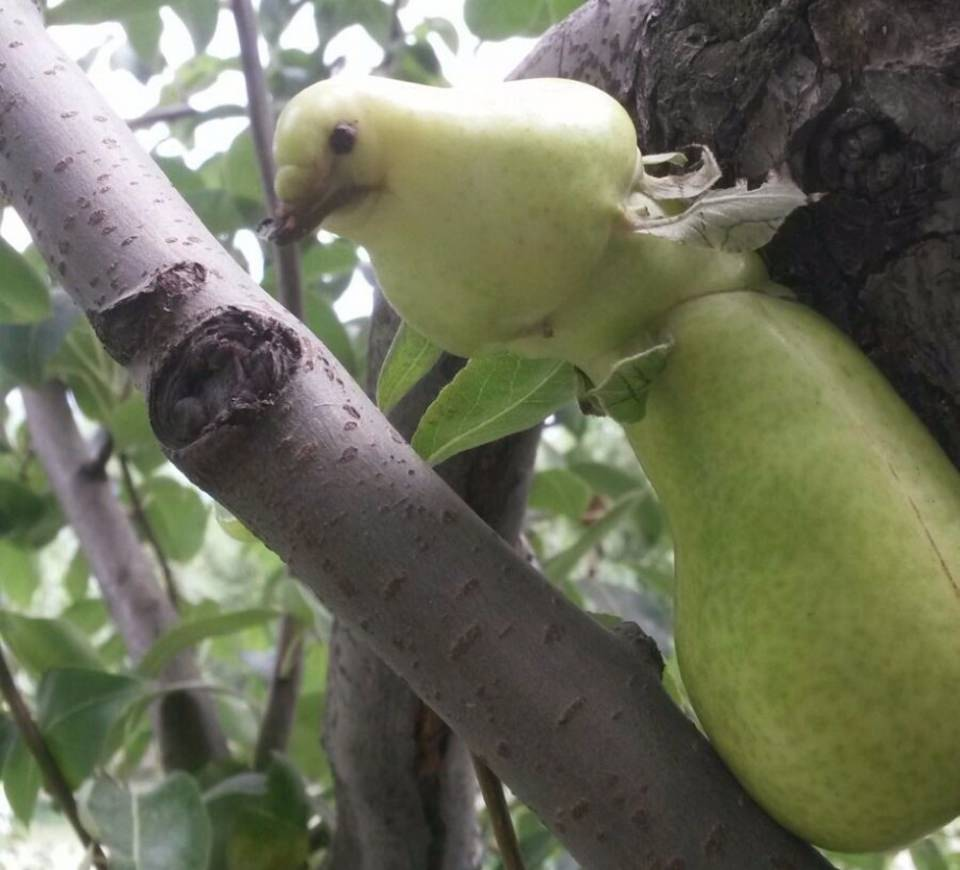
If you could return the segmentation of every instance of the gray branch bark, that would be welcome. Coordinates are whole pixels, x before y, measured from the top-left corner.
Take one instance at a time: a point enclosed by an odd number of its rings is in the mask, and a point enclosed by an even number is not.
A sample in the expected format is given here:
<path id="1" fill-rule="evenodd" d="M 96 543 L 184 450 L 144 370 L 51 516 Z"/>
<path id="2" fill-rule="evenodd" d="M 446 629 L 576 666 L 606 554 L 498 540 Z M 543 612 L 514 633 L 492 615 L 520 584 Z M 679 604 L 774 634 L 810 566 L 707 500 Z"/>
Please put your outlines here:
<path id="1" fill-rule="evenodd" d="M 52 383 L 40 388 L 21 388 L 32 442 L 59 503 L 91 567 L 111 616 L 126 644 L 130 656 L 136 663 L 158 638 L 177 623 L 178 616 L 157 580 L 156 573 L 129 519 L 106 476 L 91 476 L 86 470 L 92 457 L 89 447 L 79 433 L 62 386 Z M 197 690 L 167 692 L 154 707 L 154 725 L 165 769 L 197 770 L 210 761 L 227 756 L 227 750 L 210 695 Z M 197 682 L 201 677 L 191 654 L 185 651 L 172 660 L 160 677 L 166 682 Z"/>
<path id="2" fill-rule="evenodd" d="M 255 285 L 214 241 L 74 65 L 49 41 L 26 0 L 11 0 L 0 14 L 2 113 L 0 117 L 0 192 L 10 196 L 51 267 L 87 312 L 105 344 L 147 391 L 153 428 L 171 459 L 276 550 L 302 579 L 426 700 L 554 830 L 583 865 L 598 869 L 657 865 L 741 869 L 745 864 L 806 868 L 828 866 L 817 854 L 778 827 L 751 802 L 708 745 L 663 692 L 656 663 L 573 607 L 458 499 L 407 446 L 313 336 Z M 379 587 L 364 578 L 390 577 Z"/>
<path id="3" fill-rule="evenodd" d="M 356 633 L 337 620 L 332 637 L 325 743 L 336 777 L 338 820 L 330 867 L 357 870 L 401 869 L 466 870 L 477 866 L 480 857 L 475 810 L 476 782 L 465 746 Z M 457 456 L 437 468 L 439 474 L 489 526 L 511 543 L 519 535 L 539 432 L 534 430 Z M 463 362 L 447 356 L 400 404 L 389 419 L 406 439 L 412 435 L 423 411 Z M 399 321 L 379 294 L 371 323 L 368 394 L 374 394 L 376 376 Z M 370 752 L 370 746 L 382 747 L 382 751 Z"/>

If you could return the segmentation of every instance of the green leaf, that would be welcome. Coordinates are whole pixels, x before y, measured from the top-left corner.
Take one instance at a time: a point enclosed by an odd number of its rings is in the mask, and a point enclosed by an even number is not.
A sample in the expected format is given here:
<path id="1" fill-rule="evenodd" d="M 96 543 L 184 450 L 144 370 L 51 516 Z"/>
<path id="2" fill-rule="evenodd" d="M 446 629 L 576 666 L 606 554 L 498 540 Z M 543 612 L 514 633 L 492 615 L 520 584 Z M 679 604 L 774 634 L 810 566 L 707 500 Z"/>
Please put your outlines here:
<path id="1" fill-rule="evenodd" d="M 317 723 L 322 722 L 326 707 L 326 690 L 303 692 L 298 699 L 294 716 L 294 721 L 288 751 L 304 775 L 315 781 L 329 783 L 332 779 L 328 758 L 317 736 Z"/>
<path id="2" fill-rule="evenodd" d="M 0 538 L 6 538 L 12 543 L 24 546 L 39 547 L 49 542 L 62 525 L 62 516 L 56 500 L 48 493 L 41 494 L 26 484 L 30 482 L 34 487 L 44 486 L 43 478 L 25 481 L 0 476 Z"/>
<path id="3" fill-rule="evenodd" d="M 219 5 L 217 0 L 174 0 L 168 4 L 182 20 L 190 33 L 195 52 L 200 55 L 205 51 L 215 32 L 218 19 Z"/>
<path id="4" fill-rule="evenodd" d="M 24 616 L 0 609 L 0 635 L 8 645 L 19 663 L 34 674 L 40 674 L 53 668 L 74 666 L 98 670 L 102 665 L 98 655 L 84 634 L 72 624 L 64 620 Z"/>
<path id="5" fill-rule="evenodd" d="M 272 870 L 283 867 L 300 867 L 306 859 L 309 849 L 306 823 L 310 812 L 302 780 L 294 768 L 284 758 L 275 756 L 265 773 L 242 773 L 224 780 L 206 793 L 205 798 L 214 829 L 213 867 L 229 870 Z"/>
<path id="6" fill-rule="evenodd" d="M 0 591 L 3 601 L 8 601 L 21 608 L 25 608 L 29 603 L 40 581 L 35 559 L 35 551 L 20 548 L 8 541 L 0 540 Z"/>
<path id="7" fill-rule="evenodd" d="M 64 775 L 73 787 L 77 787 L 103 759 L 111 732 L 129 710 L 146 696 L 145 686 L 139 679 L 98 670 L 69 667 L 50 670 L 43 675 L 37 691 L 37 721 L 48 745 Z"/>
<path id="8" fill-rule="evenodd" d="M 224 58 L 215 57 L 208 54 L 199 54 L 185 62 L 175 70 L 173 81 L 162 89 L 158 106 L 165 106 L 187 102 L 189 97 L 213 85 L 223 72 L 240 68 L 239 58 L 235 55 Z M 224 106 L 203 113 L 205 117 L 217 117 L 219 112 L 227 112 L 234 117 L 246 117 L 246 111 L 236 112 L 239 107 Z M 221 151 L 203 165 L 205 166 L 212 161 L 219 165 L 223 156 Z M 189 186 L 203 185 L 203 178 L 197 174 L 196 181 Z M 176 185 L 181 189 L 176 179 L 171 179 Z M 184 0 L 185 4 L 193 0 Z M 166 165 L 160 165 L 167 171 Z M 194 122 L 191 129 L 197 124 Z"/>
<path id="9" fill-rule="evenodd" d="M 211 189 L 202 188 L 188 191 L 184 193 L 185 199 L 211 233 L 220 236 L 230 234 L 244 226 L 244 221 L 233 196 L 225 190 L 217 188 Z"/>
<path id="10" fill-rule="evenodd" d="M 592 489 L 585 480 L 567 469 L 551 469 L 539 472 L 534 476 L 528 499 L 528 506 L 534 509 L 579 520 L 587 510 L 592 496 Z"/>
<path id="11" fill-rule="evenodd" d="M 46 25 L 63 24 L 94 24 L 106 21 L 124 20 L 152 9 L 158 9 L 169 0 L 64 0 L 62 4 L 46 10 Z"/>
<path id="12" fill-rule="evenodd" d="M 107 424 L 117 452 L 122 452 L 142 473 L 147 474 L 164 463 L 165 459 L 150 425 L 145 399 L 141 393 L 135 392 L 113 407 Z"/>
<path id="13" fill-rule="evenodd" d="M 377 405 L 385 414 L 390 412 L 403 397 L 430 371 L 442 354 L 442 350 L 406 323 L 401 322 L 383 362 L 378 378 L 376 394 Z"/>
<path id="14" fill-rule="evenodd" d="M 127 43 L 115 52 L 112 59 L 114 65 L 128 70 L 140 81 L 145 83 L 152 75 L 160 71 L 163 65 L 160 49 L 160 39 L 164 28 L 158 9 L 148 9 L 136 14 L 127 16 L 123 22 L 127 37 Z"/>
<path id="15" fill-rule="evenodd" d="M 228 870 L 274 870 L 278 868 L 294 868 L 304 866 L 309 853 L 309 841 L 306 826 L 301 827 L 287 820 L 251 807 L 245 809 L 239 814 L 227 846 L 226 857 Z"/>
<path id="16" fill-rule="evenodd" d="M 140 490 L 144 512 L 162 551 L 167 558 L 177 561 L 187 561 L 197 554 L 203 545 L 208 513 L 208 509 L 195 489 L 181 485 L 169 477 L 156 476 L 147 480 Z"/>
<path id="17" fill-rule="evenodd" d="M 19 481 L 0 477 L 0 536 L 8 536 L 27 529 L 41 519 L 46 509 L 45 499 Z"/>
<path id="18" fill-rule="evenodd" d="M 235 540 L 245 543 L 259 540 L 244 524 L 229 511 L 217 502 L 214 506 L 214 517 L 218 524 L 226 534 Z"/>
<path id="19" fill-rule="evenodd" d="M 700 727 L 694 710 L 681 675 L 676 652 L 672 652 L 664 659 L 664 666 L 661 676 L 661 682 L 664 689 L 677 706 L 683 711 L 688 718 Z"/>
<path id="20" fill-rule="evenodd" d="M 509 354 L 471 359 L 441 392 L 425 413 L 411 442 L 419 454 L 432 463 L 437 463 L 460 452 L 534 426 L 555 410 L 573 398 L 577 388 L 577 371 L 568 363 L 549 360 L 528 360 Z"/>
<path id="21" fill-rule="evenodd" d="M 565 580 L 583 557 L 592 549 L 610 532 L 628 517 L 644 493 L 634 493 L 626 496 L 610 507 L 600 519 L 590 524 L 573 545 L 544 562 L 544 571 L 548 577 L 557 582 Z"/>
<path id="22" fill-rule="evenodd" d="M 72 623 L 89 636 L 93 635 L 106 625 L 110 618 L 102 598 L 85 598 L 74 602 L 62 612 L 61 617 Z"/>
<path id="23" fill-rule="evenodd" d="M 916 870 L 951 870 L 941 849 L 933 839 L 927 838 L 910 848 L 910 854 Z"/>
<path id="24" fill-rule="evenodd" d="M 585 393 L 585 398 L 596 401 L 604 412 L 619 423 L 636 423 L 644 418 L 649 390 L 655 378 L 663 369 L 673 345 L 672 339 L 653 346 L 639 353 L 618 361 L 605 381 Z"/>
<path id="25" fill-rule="evenodd" d="M 29 824 L 34 812 L 41 783 L 41 775 L 38 765 L 19 734 L 9 748 L 3 763 L 2 776 L 5 794 L 17 818 L 25 825 Z"/>
<path id="26" fill-rule="evenodd" d="M 330 241 L 318 242 L 310 245 L 301 259 L 301 265 L 306 282 L 312 282 L 321 278 L 346 273 L 351 273 L 357 264 L 356 246 L 348 240 L 339 237 Z"/>
<path id="27" fill-rule="evenodd" d="M 459 36 L 455 25 L 447 19 L 442 17 L 427 17 L 415 30 L 415 35 L 422 37 L 432 32 L 437 34 L 454 54 L 459 50 Z"/>
<path id="28" fill-rule="evenodd" d="M 223 183 L 227 191 L 237 200 L 249 200 L 259 203 L 263 201 L 263 190 L 252 138 L 249 130 L 245 130 L 236 136 L 227 151 L 223 165 Z"/>
<path id="29" fill-rule="evenodd" d="M 278 610 L 259 608 L 253 608 L 180 622 L 156 640 L 141 660 L 136 671 L 145 676 L 157 675 L 169 661 L 182 651 L 208 638 L 230 634 L 272 621 L 282 615 Z"/>
<path id="30" fill-rule="evenodd" d="M 211 824 L 196 780 L 182 772 L 174 772 L 155 788 L 135 794 L 124 785 L 105 778 L 98 779 L 84 802 L 84 813 L 90 824 L 92 834 L 111 850 L 111 870 L 206 870 L 209 864 L 211 845 Z"/>
<path id="31" fill-rule="evenodd" d="M 84 318 L 79 318 L 71 327 L 57 351 L 50 359 L 47 368 L 48 377 L 54 377 L 63 381 L 69 386 L 83 413 L 92 419 L 103 422 L 107 421 L 129 382 L 124 371 L 106 352 L 102 344 L 97 338 L 89 322 Z"/>
<path id="32" fill-rule="evenodd" d="M 390 6 L 380 0 L 318 0 L 314 0 L 315 20 L 320 43 L 321 53 L 328 42 L 340 31 L 354 24 L 360 24 L 380 46 L 386 47 L 390 40 L 391 34 L 392 15 Z"/>
<path id="33" fill-rule="evenodd" d="M 582 4 L 584 0 L 465 0 L 464 15 L 467 26 L 478 37 L 485 40 L 501 40 L 513 36 L 538 36 L 552 24 L 563 19 Z"/>
<path id="34" fill-rule="evenodd" d="M 332 306 L 318 291 L 309 290 L 305 293 L 304 304 L 304 322 L 349 372 L 355 373 L 357 364 L 355 354 L 348 334 Z"/>
<path id="35" fill-rule="evenodd" d="M 0 323 L 15 323 L 19 324 L 39 322 L 49 317 L 52 312 L 50 294 L 44 281 L 22 256 L 4 240 L 0 238 L 0 272 L 3 276 L 0 286 Z"/>
<path id="36" fill-rule="evenodd" d="M 0 366 L 14 381 L 39 387 L 47 379 L 46 366 L 49 359 L 56 353 L 75 320 L 80 316 L 80 311 L 65 293 L 55 292 L 52 296 L 52 314 L 48 319 L 32 324 L 0 324 Z"/>
<path id="37" fill-rule="evenodd" d="M 5 711 L 0 711 L 0 770 L 2 770 L 3 763 L 8 753 L 12 748 L 18 736 L 18 730 L 9 713 Z M 2 775 L 0 775 L 0 781 L 2 781 Z"/>
<path id="38" fill-rule="evenodd" d="M 69 596 L 71 601 L 76 601 L 84 596 L 88 587 L 90 574 L 89 565 L 83 552 L 78 546 L 61 581 Z"/>
<path id="39" fill-rule="evenodd" d="M 283 755 L 275 753 L 268 766 L 266 784 L 267 804 L 272 814 L 288 821 L 305 831 L 311 814 L 310 802 L 307 796 L 305 784 L 296 767 Z"/>
<path id="40" fill-rule="evenodd" d="M 629 472 L 614 465 L 597 462 L 579 462 L 571 465 L 570 470 L 589 484 L 594 491 L 610 497 L 616 499 L 632 491 L 645 488 L 647 484 L 639 474 Z"/>

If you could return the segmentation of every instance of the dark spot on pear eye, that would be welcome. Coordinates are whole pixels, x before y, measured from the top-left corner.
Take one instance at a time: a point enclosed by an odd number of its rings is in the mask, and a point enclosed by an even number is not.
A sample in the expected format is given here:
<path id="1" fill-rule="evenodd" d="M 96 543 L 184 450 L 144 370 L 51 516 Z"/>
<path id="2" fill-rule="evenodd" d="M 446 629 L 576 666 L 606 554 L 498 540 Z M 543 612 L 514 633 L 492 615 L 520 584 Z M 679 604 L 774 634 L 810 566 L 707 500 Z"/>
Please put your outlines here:
<path id="1" fill-rule="evenodd" d="M 347 122 L 340 122 L 333 129 L 329 138 L 329 144 L 331 149 L 334 153 L 339 155 L 346 154 L 351 152 L 355 144 L 357 136 L 357 129 L 356 124 Z"/>

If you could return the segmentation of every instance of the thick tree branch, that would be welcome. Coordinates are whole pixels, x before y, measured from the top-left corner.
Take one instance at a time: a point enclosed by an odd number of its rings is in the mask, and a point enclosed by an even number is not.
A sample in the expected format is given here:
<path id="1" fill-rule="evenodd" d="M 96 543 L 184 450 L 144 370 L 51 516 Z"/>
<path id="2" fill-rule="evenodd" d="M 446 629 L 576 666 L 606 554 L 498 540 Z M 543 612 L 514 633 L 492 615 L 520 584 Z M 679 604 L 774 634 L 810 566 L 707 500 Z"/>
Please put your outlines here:
<path id="1" fill-rule="evenodd" d="M 134 662 L 148 650 L 154 641 L 175 624 L 178 618 L 170 602 L 160 589 L 151 564 L 128 517 L 105 476 L 93 476 L 85 472 L 91 458 L 89 448 L 78 431 L 63 386 L 52 383 L 40 388 L 21 388 L 33 447 L 44 467 L 53 490 L 87 558 L 107 606 Z M 155 709 L 155 726 L 165 768 L 196 770 L 211 760 L 226 756 L 226 743 L 209 696 L 199 691 L 177 691 L 164 695 Z M 199 675 L 191 655 L 183 652 L 168 665 L 162 676 L 168 682 L 198 681 Z"/>
<path id="2" fill-rule="evenodd" d="M 380 867 L 402 854 L 408 868 L 433 867 L 443 870 L 475 867 L 479 858 L 474 806 L 476 791 L 461 742 L 442 725 L 436 727 L 436 715 L 413 694 L 405 682 L 374 656 L 359 635 L 337 621 L 333 635 L 325 742 L 336 777 L 339 822 L 333 844 L 332 868 Z M 439 466 L 438 472 L 483 520 L 509 542 L 520 530 L 538 434 L 535 430 L 474 450 Z M 425 408 L 463 363 L 446 356 L 394 411 L 389 418 L 403 436 L 410 438 Z M 378 292 L 372 318 L 368 358 L 367 394 L 373 394 L 380 366 L 400 321 Z M 386 752 L 370 753 L 371 744 L 387 747 Z M 372 578 L 386 584 L 390 577 Z"/>
<path id="3" fill-rule="evenodd" d="M 76 67 L 51 44 L 26 0 L 13 0 L 0 15 L 0 42 L 7 47 L 1 75 L 0 190 L 11 197 L 48 262 L 91 318 L 103 342 L 147 391 L 153 427 L 169 458 L 259 535 L 428 702 L 553 829 L 583 864 L 598 870 L 658 863 L 742 870 L 745 855 L 758 866 L 825 867 L 822 859 L 771 821 L 751 802 L 708 745 L 665 694 L 649 660 L 570 604 L 460 501 L 403 442 L 313 335 L 257 287 L 206 231 Z M 388 584 L 372 587 L 365 577 L 390 577 Z"/>

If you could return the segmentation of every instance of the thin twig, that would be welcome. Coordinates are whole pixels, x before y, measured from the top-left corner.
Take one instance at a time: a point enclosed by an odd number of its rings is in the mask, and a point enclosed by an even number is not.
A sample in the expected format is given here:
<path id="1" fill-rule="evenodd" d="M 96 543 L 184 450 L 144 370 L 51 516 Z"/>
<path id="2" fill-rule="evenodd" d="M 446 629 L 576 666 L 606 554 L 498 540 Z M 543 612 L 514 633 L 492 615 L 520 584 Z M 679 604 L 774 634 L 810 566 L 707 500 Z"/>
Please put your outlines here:
<path id="1" fill-rule="evenodd" d="M 80 819 L 72 790 L 40 731 L 15 683 L 14 678 L 0 646 L 0 691 L 10 711 L 21 737 L 40 768 L 46 789 L 59 804 L 78 837 L 85 848 L 92 851 L 94 863 L 98 867 L 106 867 L 106 859 L 100 847 L 87 831 Z"/>
<path id="2" fill-rule="evenodd" d="M 94 449 L 94 455 L 81 469 L 82 473 L 92 480 L 102 481 L 106 479 L 106 468 L 113 451 L 114 444 L 111 433 L 106 429 L 100 429 L 92 445 Z"/>
<path id="3" fill-rule="evenodd" d="M 125 489 L 136 521 L 154 553 L 162 574 L 164 587 L 168 597 L 174 608 L 178 610 L 180 605 L 180 598 L 176 585 L 172 570 L 161 545 L 146 514 L 141 501 L 129 467 L 129 462 L 125 454 L 119 452 L 118 456 Z"/>
<path id="4" fill-rule="evenodd" d="M 294 619 L 287 614 L 281 621 L 277 643 L 276 656 L 267 702 L 254 754 L 254 768 L 261 771 L 266 769 L 270 762 L 274 751 L 283 750 L 288 744 L 301 682 L 303 661 L 303 630 Z"/>
<path id="5" fill-rule="evenodd" d="M 405 35 L 399 19 L 399 13 L 403 0 L 393 0 L 391 7 L 391 18 L 389 39 L 385 48 L 383 57 L 380 63 L 372 72 L 376 73 L 390 75 L 392 67 L 397 55 L 397 49 L 403 42 Z"/>
<path id="6" fill-rule="evenodd" d="M 259 60 L 257 19 L 250 0 L 230 0 L 236 22 L 241 52 L 241 61 L 246 84 L 251 131 L 261 177 L 261 181 L 270 216 L 276 218 L 278 202 L 273 184 L 275 169 L 272 153 L 272 139 L 274 122 L 263 70 Z M 303 318 L 302 285 L 298 249 L 294 246 L 279 247 L 273 244 L 273 260 L 276 265 L 280 301 L 298 318 Z"/>
<path id="7" fill-rule="evenodd" d="M 488 813 L 497 846 L 499 850 L 504 870 L 526 870 L 501 781 L 476 755 L 471 755 L 476 775 Z"/>
<path id="8" fill-rule="evenodd" d="M 202 110 L 184 103 L 174 105 L 157 107 L 137 117 L 128 120 L 127 124 L 132 129 L 146 129 L 158 123 L 172 123 L 180 120 L 195 119 L 198 123 L 232 117 L 242 117 L 246 115 L 246 110 L 243 106 L 228 104 L 221 105 Z"/>
<path id="9" fill-rule="evenodd" d="M 246 85 L 251 132 L 261 177 L 261 184 L 271 217 L 276 217 L 278 202 L 273 183 L 275 167 L 272 155 L 272 137 L 274 125 L 271 102 L 259 56 L 257 19 L 250 0 L 231 0 L 241 52 L 241 62 Z M 300 627 L 291 616 L 285 615 L 281 620 L 278 634 L 275 666 L 255 751 L 255 765 L 259 770 L 267 765 L 274 751 L 283 751 L 288 743 L 300 687 L 303 659 L 303 642 Z M 273 244 L 273 260 L 276 265 L 279 300 L 297 317 L 303 318 L 303 296 L 298 248 L 294 246 L 279 247 Z"/>

